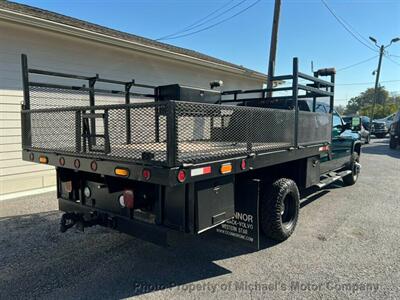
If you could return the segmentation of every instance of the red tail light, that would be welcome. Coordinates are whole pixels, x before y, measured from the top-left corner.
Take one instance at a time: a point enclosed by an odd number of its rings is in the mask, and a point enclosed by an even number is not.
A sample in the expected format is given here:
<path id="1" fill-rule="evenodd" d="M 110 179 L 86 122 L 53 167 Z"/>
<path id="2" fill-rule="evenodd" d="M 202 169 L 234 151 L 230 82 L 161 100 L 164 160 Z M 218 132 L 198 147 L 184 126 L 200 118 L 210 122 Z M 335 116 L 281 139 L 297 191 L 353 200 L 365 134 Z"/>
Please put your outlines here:
<path id="1" fill-rule="evenodd" d="M 132 209 L 134 208 L 134 194 L 133 190 L 125 190 L 121 196 L 119 198 L 120 205 L 127 208 Z"/>
<path id="2" fill-rule="evenodd" d="M 244 170 L 246 169 L 247 165 L 246 160 L 244 159 L 242 159 L 241 164 L 241 169 Z"/>
<path id="3" fill-rule="evenodd" d="M 149 169 L 145 169 L 142 171 L 142 175 L 145 180 L 149 180 L 151 177 L 151 171 Z"/>
<path id="4" fill-rule="evenodd" d="M 183 182 L 184 182 L 186 178 L 186 174 L 185 170 L 179 170 L 177 177 L 178 181 L 182 183 Z"/>

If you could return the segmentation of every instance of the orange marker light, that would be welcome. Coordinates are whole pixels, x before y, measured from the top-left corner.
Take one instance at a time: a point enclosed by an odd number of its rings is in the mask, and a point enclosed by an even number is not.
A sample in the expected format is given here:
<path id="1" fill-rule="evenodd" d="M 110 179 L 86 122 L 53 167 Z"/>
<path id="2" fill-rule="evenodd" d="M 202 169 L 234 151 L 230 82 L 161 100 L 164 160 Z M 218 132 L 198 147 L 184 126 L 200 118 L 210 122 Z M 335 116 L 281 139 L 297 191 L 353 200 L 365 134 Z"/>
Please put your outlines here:
<path id="1" fill-rule="evenodd" d="M 115 175 L 124 177 L 128 177 L 129 175 L 129 170 L 124 168 L 120 168 L 116 167 L 114 171 Z"/>
<path id="2" fill-rule="evenodd" d="M 232 164 L 230 163 L 225 164 L 221 165 L 220 169 L 220 173 L 222 174 L 226 174 L 232 172 Z"/>
<path id="3" fill-rule="evenodd" d="M 48 162 L 48 158 L 45 156 L 40 156 L 39 158 L 39 162 L 43 164 L 47 164 Z"/>

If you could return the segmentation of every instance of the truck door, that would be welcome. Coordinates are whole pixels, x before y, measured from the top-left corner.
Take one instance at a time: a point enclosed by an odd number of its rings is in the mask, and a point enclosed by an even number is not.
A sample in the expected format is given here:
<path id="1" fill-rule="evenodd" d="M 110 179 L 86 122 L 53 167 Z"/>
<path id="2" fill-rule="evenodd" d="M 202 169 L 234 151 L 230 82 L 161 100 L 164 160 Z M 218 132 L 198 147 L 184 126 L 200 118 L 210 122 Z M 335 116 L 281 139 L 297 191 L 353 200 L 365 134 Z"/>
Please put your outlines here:
<path id="1" fill-rule="evenodd" d="M 333 114 L 332 142 L 331 152 L 332 158 L 332 168 L 338 168 L 342 166 L 345 162 L 349 160 L 349 156 L 350 154 L 353 141 L 353 137 L 350 135 L 346 135 L 344 128 L 345 124 L 342 119 L 336 111 L 334 111 Z"/>

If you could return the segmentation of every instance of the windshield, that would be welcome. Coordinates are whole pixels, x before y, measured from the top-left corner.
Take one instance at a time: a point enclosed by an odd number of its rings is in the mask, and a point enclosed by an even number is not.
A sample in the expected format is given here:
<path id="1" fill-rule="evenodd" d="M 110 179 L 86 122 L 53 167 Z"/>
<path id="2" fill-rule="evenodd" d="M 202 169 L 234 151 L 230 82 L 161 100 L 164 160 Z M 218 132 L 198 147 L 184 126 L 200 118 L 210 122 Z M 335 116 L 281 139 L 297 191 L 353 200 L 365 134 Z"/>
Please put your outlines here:
<path id="1" fill-rule="evenodd" d="M 352 119 L 352 117 L 343 117 L 343 121 L 346 123 L 351 123 Z"/>

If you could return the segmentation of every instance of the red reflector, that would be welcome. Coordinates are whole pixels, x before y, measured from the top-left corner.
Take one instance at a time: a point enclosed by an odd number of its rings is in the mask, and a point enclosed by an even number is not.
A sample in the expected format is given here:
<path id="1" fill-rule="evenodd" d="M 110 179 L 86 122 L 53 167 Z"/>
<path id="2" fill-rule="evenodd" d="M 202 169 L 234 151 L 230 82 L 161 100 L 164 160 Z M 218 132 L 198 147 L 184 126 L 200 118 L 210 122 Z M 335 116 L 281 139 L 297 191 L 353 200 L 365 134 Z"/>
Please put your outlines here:
<path id="1" fill-rule="evenodd" d="M 185 170 L 180 170 L 178 173 L 178 174 L 177 178 L 180 183 L 181 181 L 181 183 L 185 181 L 186 177 L 186 173 Z"/>
<path id="2" fill-rule="evenodd" d="M 130 208 L 130 209 L 134 208 L 134 194 L 132 190 L 125 190 L 123 194 L 124 205 L 126 208 Z"/>
<path id="3" fill-rule="evenodd" d="M 242 170 L 246 169 L 247 164 L 245 159 L 242 159 L 241 164 L 241 168 Z"/>
<path id="4" fill-rule="evenodd" d="M 145 180 L 149 180 L 151 177 L 151 171 L 149 169 L 145 169 L 142 171 L 142 175 Z"/>
<path id="5" fill-rule="evenodd" d="M 91 165 L 91 169 L 92 171 L 96 171 L 97 169 L 97 165 L 96 161 L 92 161 L 90 167 Z"/>
<path id="6" fill-rule="evenodd" d="M 210 174 L 211 172 L 211 166 L 206 166 L 208 167 L 204 167 L 203 170 L 203 174 Z"/>
<path id="7" fill-rule="evenodd" d="M 77 159 L 75 159 L 74 164 L 75 168 L 78 168 L 76 169 L 80 168 L 80 161 Z"/>

